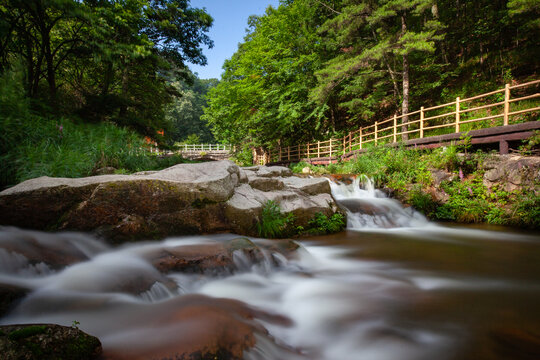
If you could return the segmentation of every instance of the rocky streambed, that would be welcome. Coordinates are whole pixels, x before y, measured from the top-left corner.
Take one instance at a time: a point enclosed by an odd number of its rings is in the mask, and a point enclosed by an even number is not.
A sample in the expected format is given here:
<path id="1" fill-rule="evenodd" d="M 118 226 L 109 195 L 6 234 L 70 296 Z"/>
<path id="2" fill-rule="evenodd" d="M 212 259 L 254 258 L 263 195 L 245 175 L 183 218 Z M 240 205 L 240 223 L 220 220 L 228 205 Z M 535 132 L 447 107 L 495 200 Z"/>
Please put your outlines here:
<path id="1" fill-rule="evenodd" d="M 99 337 L 113 337 L 119 333 L 142 331 L 139 327 L 146 323 L 156 324 L 156 332 L 174 330 L 179 336 L 163 335 L 165 342 L 149 335 L 143 348 L 116 344 L 118 340 L 106 341 L 105 357 L 109 359 L 171 357 L 186 359 L 240 359 L 245 351 L 253 347 L 257 337 L 267 337 L 267 330 L 253 318 L 287 325 L 289 319 L 253 309 L 241 302 L 198 295 L 176 296 L 183 293 L 173 275 L 218 277 L 251 270 L 254 265 L 269 269 L 282 266 L 297 256 L 298 244 L 290 240 L 266 241 L 241 237 L 174 244 L 143 245 L 133 257 L 117 259 L 118 264 L 111 264 L 107 255 L 102 260 L 99 255 L 126 241 L 160 239 L 175 235 L 229 233 L 256 236 L 263 207 L 269 201 L 278 202 L 283 214 L 294 213 L 295 226 L 308 227 L 308 223 L 318 212 L 330 216 L 338 210 L 327 179 L 294 177 L 288 168 L 259 166 L 241 168 L 228 160 L 197 164 L 180 164 L 161 171 L 139 173 L 131 175 L 105 175 L 74 179 L 42 177 L 26 181 L 0 193 L 0 240 L 0 317 L 29 307 L 42 306 L 69 313 L 81 295 L 73 297 L 73 292 L 92 293 L 97 307 L 115 312 L 115 318 L 128 324 L 109 333 L 97 330 Z M 0 350 L 10 359 L 95 358 L 101 354 L 101 343 L 75 327 L 41 324 L 50 319 L 43 319 L 40 324 L 0 326 Z M 117 308 L 114 292 L 148 302 L 160 301 L 160 312 L 148 312 L 148 305 L 128 302 Z M 145 313 L 148 318 L 129 323 L 130 313 Z M 91 233 L 106 242 L 100 242 L 88 235 L 68 231 L 80 231 Z M 53 317 L 52 322 L 70 324 Z M 21 229 L 17 228 L 45 230 L 49 233 Z M 86 314 L 74 316 L 88 321 Z M 58 287 L 56 291 L 50 289 L 51 284 Z"/>

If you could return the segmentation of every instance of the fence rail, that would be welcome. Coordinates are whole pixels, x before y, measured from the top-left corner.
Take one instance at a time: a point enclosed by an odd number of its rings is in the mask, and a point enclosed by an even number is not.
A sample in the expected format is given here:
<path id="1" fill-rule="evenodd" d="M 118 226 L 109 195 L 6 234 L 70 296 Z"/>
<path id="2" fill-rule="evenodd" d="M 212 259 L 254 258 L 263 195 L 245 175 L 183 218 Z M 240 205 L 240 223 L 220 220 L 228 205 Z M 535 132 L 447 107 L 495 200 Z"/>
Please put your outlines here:
<path id="1" fill-rule="evenodd" d="M 229 152 L 233 151 L 233 145 L 217 144 L 185 144 L 178 146 L 178 152 L 205 152 L 216 151 Z"/>
<path id="2" fill-rule="evenodd" d="M 285 147 L 272 148 L 265 157 L 270 162 L 286 162 L 317 158 L 328 158 L 332 159 L 355 151 L 382 144 L 390 144 L 413 139 L 420 139 L 434 136 L 495 127 L 529 121 L 540 121 L 540 79 L 530 82 L 514 85 L 506 84 L 504 88 L 464 99 L 457 97 L 455 101 L 440 105 L 420 109 L 403 115 L 397 115 L 350 132 L 342 138 L 333 139 Z M 514 98 L 510 97 L 514 89 Z"/>

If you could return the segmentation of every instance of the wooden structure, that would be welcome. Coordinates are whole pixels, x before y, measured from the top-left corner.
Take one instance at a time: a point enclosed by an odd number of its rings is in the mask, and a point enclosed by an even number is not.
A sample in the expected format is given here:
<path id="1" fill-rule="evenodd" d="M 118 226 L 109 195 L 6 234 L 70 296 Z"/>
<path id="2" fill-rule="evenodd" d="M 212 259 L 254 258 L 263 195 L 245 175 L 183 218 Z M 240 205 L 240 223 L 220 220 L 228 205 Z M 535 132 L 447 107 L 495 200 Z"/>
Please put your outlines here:
<path id="1" fill-rule="evenodd" d="M 176 152 L 180 154 L 185 158 L 190 159 L 200 159 L 217 160 L 221 160 L 228 159 L 235 150 L 234 146 L 230 145 L 218 144 L 186 144 L 178 146 L 180 147 Z"/>
<path id="2" fill-rule="evenodd" d="M 469 137 L 472 144 L 498 144 L 501 153 L 508 153 L 508 141 L 513 141 L 526 139 L 533 135 L 533 130 L 540 130 L 540 79 L 522 84 L 508 84 L 502 89 L 463 99 L 457 97 L 455 101 L 440 105 L 420 109 L 403 115 L 397 115 L 351 132 L 341 138 L 286 147 L 272 148 L 267 155 L 268 163 L 286 163 L 304 161 L 320 164 L 326 164 L 342 160 L 347 160 L 373 146 L 384 145 L 395 146 L 399 144 L 424 148 L 432 148 L 457 142 Z"/>

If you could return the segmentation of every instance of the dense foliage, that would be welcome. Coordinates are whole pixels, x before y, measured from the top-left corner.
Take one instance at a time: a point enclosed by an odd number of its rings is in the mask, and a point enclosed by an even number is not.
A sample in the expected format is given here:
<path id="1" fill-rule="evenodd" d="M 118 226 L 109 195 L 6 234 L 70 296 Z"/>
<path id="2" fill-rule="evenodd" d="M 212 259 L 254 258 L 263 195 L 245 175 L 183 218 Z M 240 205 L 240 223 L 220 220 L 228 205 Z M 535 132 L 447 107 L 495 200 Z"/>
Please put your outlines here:
<path id="1" fill-rule="evenodd" d="M 205 102 L 200 100 L 209 85 L 196 80 L 184 63 L 206 64 L 201 45 L 213 46 L 206 33 L 214 20 L 202 9 L 191 8 L 188 0 L 0 0 L 0 149 L 0 188 L 40 175 L 71 177 L 91 175 L 100 168 L 113 166 L 120 172 L 157 169 L 183 160 L 178 156 L 160 158 L 149 152 L 143 137 L 156 140 L 163 147 L 192 133 L 206 139 L 212 138 L 199 122 L 199 114 Z M 188 88 L 194 82 L 196 91 Z"/>
<path id="2" fill-rule="evenodd" d="M 0 189 L 28 179 L 41 176 L 76 177 L 93 175 L 99 168 L 114 167 L 119 172 L 131 172 L 156 169 L 171 166 L 184 160 L 177 156 L 162 158 L 149 152 L 143 139 L 132 130 L 116 126 L 111 123 L 87 123 L 63 117 L 43 117 L 31 111 L 29 99 L 25 97 L 21 82 L 14 73 L 8 72 L 0 77 L 0 123 L 2 130 L 0 134 Z"/>
<path id="3" fill-rule="evenodd" d="M 372 178 L 378 187 L 389 187 L 398 199 L 412 206 L 434 220 L 474 223 L 485 222 L 493 224 L 535 228 L 540 228 L 540 196 L 537 191 L 539 184 L 537 180 L 532 184 L 510 191 L 504 190 L 501 184 L 488 188 L 483 181 L 485 170 L 482 164 L 490 154 L 480 152 L 474 153 L 459 153 L 467 149 L 454 146 L 425 151 L 405 148 L 395 149 L 384 147 L 373 148 L 355 160 L 327 166 L 315 166 L 305 163 L 291 165 L 293 172 L 302 172 L 302 168 L 309 167 L 313 173 L 362 174 Z M 443 170 L 451 175 L 439 184 L 435 183 L 433 173 L 438 170 Z M 436 199 L 435 192 L 445 195 L 446 199 Z M 525 145 L 524 152 L 528 151 Z"/>
<path id="4" fill-rule="evenodd" d="M 251 18 L 245 39 L 231 59 L 224 64 L 224 72 L 220 84 L 209 92 L 209 104 L 204 114 L 217 139 L 263 146 L 279 144 L 283 146 L 342 135 L 350 130 L 391 116 L 454 99 L 459 96 L 481 93 L 500 87 L 506 82 L 534 77 L 540 66 L 540 51 L 538 45 L 540 8 L 536 1 L 520 0 L 315 0 L 283 0 L 277 9 L 269 8 L 264 16 Z"/>
<path id="5" fill-rule="evenodd" d="M 208 91 L 218 83 L 217 79 L 200 79 L 191 74 L 190 77 L 191 81 L 177 81 L 172 84 L 182 96 L 173 100 L 166 114 L 168 120 L 173 124 L 173 128 L 171 136 L 174 141 L 193 144 L 208 143 L 214 143 L 215 141 L 208 125 L 201 117 L 203 113 L 203 107 L 206 106 L 206 95 Z"/>
<path id="6" fill-rule="evenodd" d="M 0 0 L 0 72 L 7 72 L 19 64 L 24 73 L 23 81 L 26 94 L 32 101 L 33 108 L 41 115 L 51 113 L 55 115 L 78 116 L 86 122 L 109 121 L 135 129 L 139 133 L 155 137 L 157 131 L 165 129 L 165 134 L 169 134 L 173 124 L 165 115 L 166 107 L 179 92 L 169 83 L 181 77 L 187 77 L 185 61 L 197 64 L 205 64 L 206 60 L 202 52 L 201 44 L 212 46 L 212 42 L 206 34 L 212 23 L 212 18 L 203 10 L 190 7 L 186 0 Z"/>

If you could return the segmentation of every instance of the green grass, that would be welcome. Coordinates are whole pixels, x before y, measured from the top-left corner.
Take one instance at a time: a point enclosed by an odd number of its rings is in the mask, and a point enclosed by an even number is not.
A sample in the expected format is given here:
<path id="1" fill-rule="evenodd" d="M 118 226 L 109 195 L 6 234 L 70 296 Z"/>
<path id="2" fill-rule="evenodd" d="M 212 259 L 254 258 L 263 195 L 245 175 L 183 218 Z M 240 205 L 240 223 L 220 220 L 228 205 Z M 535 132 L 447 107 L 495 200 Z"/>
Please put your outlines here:
<path id="1" fill-rule="evenodd" d="M 261 219 L 257 224 L 257 229 L 259 236 L 266 238 L 280 238 L 285 237 L 291 233 L 291 226 L 294 221 L 294 216 L 292 213 L 286 214 L 281 214 L 281 209 L 279 204 L 273 201 L 269 200 L 264 205 L 262 210 Z"/>
<path id="2" fill-rule="evenodd" d="M 0 124 L 2 131 L 0 135 L 0 189 L 7 187 L 28 179 L 43 176 L 66 177 L 79 177 L 92 175 L 97 169 L 105 167 L 115 167 L 120 174 L 146 170 L 156 170 L 185 161 L 179 156 L 161 157 L 148 151 L 142 137 L 131 130 L 117 126 L 111 123 L 84 123 L 76 119 L 45 117 L 31 112 L 31 106 L 14 72 L 7 72 L 0 77 Z"/>

